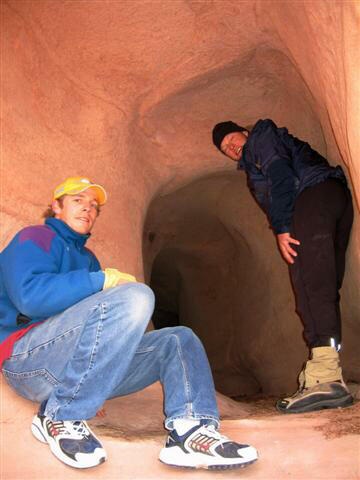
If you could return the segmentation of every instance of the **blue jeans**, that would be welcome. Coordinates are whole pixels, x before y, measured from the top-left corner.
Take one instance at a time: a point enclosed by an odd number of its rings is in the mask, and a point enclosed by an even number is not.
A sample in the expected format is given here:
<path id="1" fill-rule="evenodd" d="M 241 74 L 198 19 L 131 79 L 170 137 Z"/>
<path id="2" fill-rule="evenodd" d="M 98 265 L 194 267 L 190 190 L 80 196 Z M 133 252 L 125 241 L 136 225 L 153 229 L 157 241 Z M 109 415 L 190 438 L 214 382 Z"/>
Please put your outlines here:
<path id="1" fill-rule="evenodd" d="M 22 396 L 36 402 L 47 400 L 45 414 L 54 420 L 85 420 L 94 416 L 105 400 L 139 391 L 159 380 L 163 386 L 164 394 L 165 427 L 171 429 L 173 420 L 179 418 L 208 419 L 218 425 L 218 413 L 213 381 L 207 357 L 201 342 L 189 328 L 183 327 L 166 328 L 145 333 L 154 308 L 154 298 L 152 290 L 142 283 L 128 283 L 117 287 L 107 289 L 89 297 L 32 329 L 16 342 L 12 355 L 3 365 L 3 372 L 9 384 Z"/>

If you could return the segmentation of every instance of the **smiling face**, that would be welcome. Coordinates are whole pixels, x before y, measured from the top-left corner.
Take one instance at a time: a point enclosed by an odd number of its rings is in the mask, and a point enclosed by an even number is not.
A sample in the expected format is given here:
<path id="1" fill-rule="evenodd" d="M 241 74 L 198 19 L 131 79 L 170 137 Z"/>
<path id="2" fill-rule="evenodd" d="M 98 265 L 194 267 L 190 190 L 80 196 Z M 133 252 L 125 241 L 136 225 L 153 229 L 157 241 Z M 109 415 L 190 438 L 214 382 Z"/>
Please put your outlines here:
<path id="1" fill-rule="evenodd" d="M 94 224 L 98 214 L 98 205 L 96 193 L 90 188 L 80 193 L 73 195 L 64 195 L 62 205 L 56 200 L 53 201 L 52 208 L 55 213 L 55 218 L 62 220 L 65 223 L 74 231 L 81 234 L 86 234 L 90 232 Z"/>
<path id="2" fill-rule="evenodd" d="M 221 151 L 232 160 L 237 162 L 241 157 L 243 148 L 248 138 L 248 131 L 241 132 L 233 132 L 226 135 L 223 139 L 221 143 Z"/>

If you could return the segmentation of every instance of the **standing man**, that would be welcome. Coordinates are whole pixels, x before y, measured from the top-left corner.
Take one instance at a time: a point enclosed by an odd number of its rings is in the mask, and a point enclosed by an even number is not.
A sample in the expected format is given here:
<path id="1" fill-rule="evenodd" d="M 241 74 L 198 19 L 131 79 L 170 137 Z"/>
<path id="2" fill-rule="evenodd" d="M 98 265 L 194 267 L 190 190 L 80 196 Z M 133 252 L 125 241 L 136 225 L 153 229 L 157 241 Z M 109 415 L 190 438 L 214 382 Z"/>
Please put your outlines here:
<path id="1" fill-rule="evenodd" d="M 286 128 L 278 128 L 272 120 L 258 120 L 251 132 L 230 121 L 219 123 L 213 128 L 213 142 L 221 152 L 237 163 L 237 168 L 246 171 L 249 189 L 267 216 L 275 234 L 280 252 L 289 265 L 298 311 L 304 326 L 304 336 L 310 350 L 310 357 L 299 377 L 299 389 L 293 396 L 279 400 L 276 405 L 279 411 L 285 413 L 296 413 L 350 405 L 353 400 L 343 379 L 338 354 L 341 341 L 341 322 L 339 302 L 339 293 L 344 275 L 345 255 L 353 219 L 353 211 L 351 194 L 347 187 L 345 176 L 340 166 L 331 167 L 326 160 L 306 143 L 292 136 Z"/>
<path id="2" fill-rule="evenodd" d="M 51 205 L 46 215 L 45 225 L 31 226 L 21 230 L 0 254 L 0 367 L 9 385 L 21 396 L 42 404 L 31 425 L 32 434 L 40 441 L 48 444 L 53 454 L 64 463 L 75 468 L 93 467 L 106 461 L 106 452 L 85 421 L 93 417 L 107 399 L 136 392 L 159 380 L 164 388 L 165 427 L 170 431 L 166 445 L 160 452 L 160 460 L 169 465 L 198 468 L 225 469 L 245 466 L 258 459 L 254 447 L 233 442 L 218 433 L 219 419 L 212 376 L 203 346 L 191 330 L 185 327 L 168 328 L 145 333 L 154 305 L 153 292 L 145 285 L 137 282 L 134 276 L 109 268 L 101 269 L 97 258 L 85 246 L 102 204 L 106 203 L 106 193 L 103 187 L 83 177 L 73 177 L 67 179 L 55 189 Z"/>

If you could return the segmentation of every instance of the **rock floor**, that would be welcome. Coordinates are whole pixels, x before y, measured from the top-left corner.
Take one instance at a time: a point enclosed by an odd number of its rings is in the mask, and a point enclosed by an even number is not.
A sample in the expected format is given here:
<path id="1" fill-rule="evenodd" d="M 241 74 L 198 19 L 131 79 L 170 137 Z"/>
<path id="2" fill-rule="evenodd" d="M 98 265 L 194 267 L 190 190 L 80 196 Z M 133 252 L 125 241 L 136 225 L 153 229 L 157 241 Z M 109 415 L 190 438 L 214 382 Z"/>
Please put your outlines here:
<path id="1" fill-rule="evenodd" d="M 230 479 L 234 478 L 272 480 L 315 480 L 319 479 L 340 480 L 360 479 L 360 402 L 356 402 L 353 407 L 341 410 L 331 410 L 299 415 L 282 415 L 273 410 L 273 399 L 268 397 L 249 402 L 235 402 L 219 395 L 218 401 L 222 419 L 221 432 L 235 441 L 254 445 L 259 451 L 259 460 L 248 468 L 221 472 L 215 471 L 174 469 L 160 463 L 157 458 L 166 434 L 162 425 L 162 392 L 157 384 L 144 391 L 130 396 L 109 401 L 105 404 L 106 417 L 97 417 L 89 422 L 96 433 L 102 440 L 108 454 L 108 461 L 92 470 L 76 470 L 61 464 L 50 452 L 47 446 L 34 439 L 30 431 L 31 417 L 36 411 L 36 405 L 19 398 L 9 390 L 2 380 L 0 384 L 1 402 L 0 420 L 1 432 L 0 480 L 17 480 L 34 479 L 38 480 L 89 479 L 113 480 L 188 479 Z"/>

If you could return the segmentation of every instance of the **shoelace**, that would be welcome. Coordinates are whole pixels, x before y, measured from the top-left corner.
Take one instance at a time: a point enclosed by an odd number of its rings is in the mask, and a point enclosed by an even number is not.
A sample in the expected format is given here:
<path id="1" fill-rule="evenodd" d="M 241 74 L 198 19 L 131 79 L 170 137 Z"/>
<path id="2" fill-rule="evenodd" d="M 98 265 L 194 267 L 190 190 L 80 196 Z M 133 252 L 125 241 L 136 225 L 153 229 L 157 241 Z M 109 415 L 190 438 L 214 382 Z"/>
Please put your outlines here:
<path id="1" fill-rule="evenodd" d="M 90 433 L 84 422 L 80 421 L 75 421 L 71 422 L 73 430 L 78 434 L 82 436 L 86 436 L 90 435 Z"/>
<path id="2" fill-rule="evenodd" d="M 74 435 L 79 439 L 85 436 L 89 436 L 89 431 L 86 426 L 82 421 L 52 421 L 52 428 L 59 434 L 74 437 Z"/>
<path id="3" fill-rule="evenodd" d="M 205 426 L 205 430 L 210 432 L 212 437 L 218 440 L 222 443 L 229 441 L 228 437 L 225 436 L 221 434 L 216 430 L 215 426 L 211 424 L 212 425 L 209 425 Z"/>
<path id="4" fill-rule="evenodd" d="M 301 371 L 298 378 L 299 387 L 297 391 L 292 395 L 287 398 L 294 398 L 296 397 L 303 392 L 307 390 L 307 389 L 305 386 L 305 376 L 304 371 Z"/>

